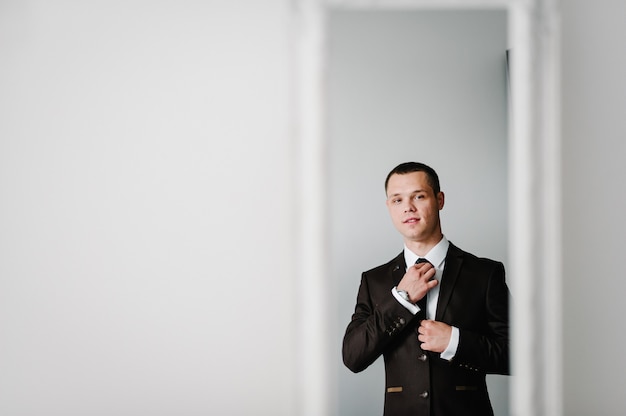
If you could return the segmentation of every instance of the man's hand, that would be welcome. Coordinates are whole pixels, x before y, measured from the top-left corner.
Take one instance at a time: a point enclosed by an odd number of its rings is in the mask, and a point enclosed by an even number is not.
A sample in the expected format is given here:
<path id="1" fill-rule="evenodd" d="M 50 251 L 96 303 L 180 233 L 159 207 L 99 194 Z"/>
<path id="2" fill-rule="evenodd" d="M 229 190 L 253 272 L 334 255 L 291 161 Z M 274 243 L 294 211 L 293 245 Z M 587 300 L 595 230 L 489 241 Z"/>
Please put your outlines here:
<path id="1" fill-rule="evenodd" d="M 429 263 L 426 262 L 410 266 L 398 285 L 396 289 L 405 291 L 408 293 L 410 301 L 415 304 L 425 296 L 427 292 L 437 285 L 438 281 L 434 279 L 435 273 L 435 268 Z"/>
<path id="2" fill-rule="evenodd" d="M 422 320 L 419 328 L 418 329 L 418 340 L 422 342 L 421 347 L 423 350 L 441 353 L 448 347 L 452 331 L 452 327 L 442 322 L 431 320 Z"/>

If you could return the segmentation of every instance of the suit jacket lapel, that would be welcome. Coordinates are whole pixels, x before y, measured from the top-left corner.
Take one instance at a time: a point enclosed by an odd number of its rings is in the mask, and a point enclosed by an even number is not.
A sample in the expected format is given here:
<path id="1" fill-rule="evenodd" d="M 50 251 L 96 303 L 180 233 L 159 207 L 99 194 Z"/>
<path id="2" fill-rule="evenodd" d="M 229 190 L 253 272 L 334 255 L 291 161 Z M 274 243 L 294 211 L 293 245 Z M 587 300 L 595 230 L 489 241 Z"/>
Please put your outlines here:
<path id="1" fill-rule="evenodd" d="M 391 273 L 394 286 L 397 286 L 406 272 L 406 265 L 403 252 L 402 252 L 391 262 L 392 266 Z"/>
<path id="2" fill-rule="evenodd" d="M 451 243 L 450 243 L 446 257 L 444 271 L 442 277 L 437 307 L 435 320 L 441 321 L 444 315 L 445 310 L 449 302 L 457 280 L 461 267 L 463 256 L 463 252 Z"/>

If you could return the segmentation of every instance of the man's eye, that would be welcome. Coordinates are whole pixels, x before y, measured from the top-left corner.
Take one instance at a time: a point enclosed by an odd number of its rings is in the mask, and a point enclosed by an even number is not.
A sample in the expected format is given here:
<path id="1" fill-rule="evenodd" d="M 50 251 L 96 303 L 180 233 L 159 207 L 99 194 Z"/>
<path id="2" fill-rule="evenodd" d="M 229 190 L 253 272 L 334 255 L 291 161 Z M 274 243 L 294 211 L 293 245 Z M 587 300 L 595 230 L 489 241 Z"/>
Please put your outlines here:
<path id="1" fill-rule="evenodd" d="M 395 204 L 397 204 L 401 202 L 401 200 L 399 199 L 394 199 L 392 202 Z"/>
<path id="2" fill-rule="evenodd" d="M 417 195 L 413 198 L 418 199 L 422 199 L 425 197 L 422 195 Z"/>

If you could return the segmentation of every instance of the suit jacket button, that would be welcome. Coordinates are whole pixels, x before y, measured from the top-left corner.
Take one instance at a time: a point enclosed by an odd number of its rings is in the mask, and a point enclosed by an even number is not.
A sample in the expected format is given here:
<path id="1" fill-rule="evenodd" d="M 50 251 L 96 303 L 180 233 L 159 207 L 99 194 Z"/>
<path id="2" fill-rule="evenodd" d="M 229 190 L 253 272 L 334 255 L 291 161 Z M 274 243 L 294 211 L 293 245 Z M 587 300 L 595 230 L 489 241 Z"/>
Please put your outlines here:
<path id="1" fill-rule="evenodd" d="M 418 356 L 418 360 L 422 361 L 423 362 L 427 361 L 427 355 L 424 353 Z"/>
<path id="2" fill-rule="evenodd" d="M 423 398 L 425 399 L 429 397 L 429 395 L 428 391 L 425 391 L 420 394 L 419 393 L 419 397 Z"/>
<path id="3" fill-rule="evenodd" d="M 401 317 L 399 320 L 399 323 L 403 325 L 404 323 L 405 325 L 405 319 Z"/>

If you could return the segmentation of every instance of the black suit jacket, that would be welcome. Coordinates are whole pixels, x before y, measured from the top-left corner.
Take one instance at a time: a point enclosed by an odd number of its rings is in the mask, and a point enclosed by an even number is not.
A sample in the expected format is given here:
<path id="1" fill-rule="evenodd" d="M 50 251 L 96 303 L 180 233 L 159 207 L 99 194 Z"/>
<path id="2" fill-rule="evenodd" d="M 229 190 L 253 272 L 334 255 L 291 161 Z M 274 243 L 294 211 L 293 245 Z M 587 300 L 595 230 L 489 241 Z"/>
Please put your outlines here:
<path id="1" fill-rule="evenodd" d="M 391 289 L 399 283 L 405 272 L 406 267 L 403 252 L 388 263 L 363 273 L 354 314 L 346 330 L 343 343 L 343 361 L 352 372 L 361 372 L 383 354 L 385 363 L 386 384 L 384 416 L 439 416 L 470 415 L 482 416 L 493 415 L 485 380 L 486 373 L 509 374 L 509 291 L 505 281 L 505 271 L 502 263 L 478 257 L 463 251 L 450 243 L 445 262 L 435 319 L 459 328 L 459 345 L 453 361 L 442 360 L 438 354 L 423 351 L 417 338 L 419 318 L 413 315 L 392 296 Z"/>

